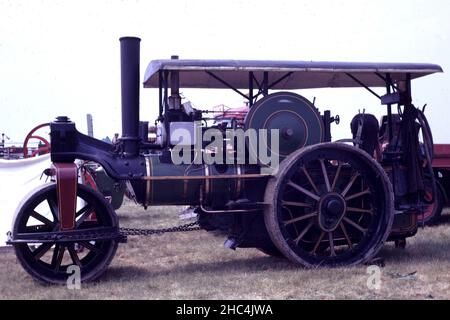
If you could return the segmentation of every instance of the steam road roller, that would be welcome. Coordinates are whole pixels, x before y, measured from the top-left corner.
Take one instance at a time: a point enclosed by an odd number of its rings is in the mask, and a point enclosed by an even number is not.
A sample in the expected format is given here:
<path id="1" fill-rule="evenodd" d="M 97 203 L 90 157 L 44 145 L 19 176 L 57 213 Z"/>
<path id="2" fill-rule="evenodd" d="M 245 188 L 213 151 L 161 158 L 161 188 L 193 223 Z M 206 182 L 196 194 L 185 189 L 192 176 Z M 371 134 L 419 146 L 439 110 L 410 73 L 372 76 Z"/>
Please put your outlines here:
<path id="1" fill-rule="evenodd" d="M 433 156 L 432 136 L 423 111 L 412 104 L 411 80 L 443 71 L 435 64 L 222 60 L 185 60 L 175 56 L 165 60 L 154 60 L 149 63 L 143 79 L 143 87 L 158 89 L 158 115 L 154 125 L 139 119 L 140 65 L 140 39 L 133 37 L 120 38 L 121 61 L 122 136 L 111 145 L 80 133 L 68 116 L 58 116 L 51 124 L 51 159 L 53 164 L 46 172 L 52 180 L 31 193 L 18 207 L 9 239 L 23 268 L 36 279 L 49 283 L 66 283 L 68 267 L 75 265 L 79 267 L 82 281 L 94 280 L 102 274 L 113 259 L 119 242 L 125 241 L 128 233 L 120 227 L 114 210 L 101 194 L 78 183 L 77 159 L 98 163 L 112 180 L 128 185 L 129 193 L 141 206 L 180 205 L 190 206 L 197 216 L 198 227 L 207 231 L 219 229 L 226 233 L 225 245 L 230 248 L 256 248 L 270 255 L 284 256 L 295 264 L 306 267 L 350 266 L 371 261 L 386 241 L 395 241 L 400 245 L 417 231 L 419 216 L 437 193 L 431 164 Z M 331 142 L 331 127 L 339 122 L 339 117 L 326 110 L 322 112 L 298 92 L 310 88 L 344 88 L 359 87 L 371 94 L 386 108 L 386 115 L 380 120 L 366 112 L 356 114 L 349 128 L 349 139 Z M 228 89 L 243 97 L 248 105 L 232 113 L 196 108 L 179 93 L 185 88 Z"/>

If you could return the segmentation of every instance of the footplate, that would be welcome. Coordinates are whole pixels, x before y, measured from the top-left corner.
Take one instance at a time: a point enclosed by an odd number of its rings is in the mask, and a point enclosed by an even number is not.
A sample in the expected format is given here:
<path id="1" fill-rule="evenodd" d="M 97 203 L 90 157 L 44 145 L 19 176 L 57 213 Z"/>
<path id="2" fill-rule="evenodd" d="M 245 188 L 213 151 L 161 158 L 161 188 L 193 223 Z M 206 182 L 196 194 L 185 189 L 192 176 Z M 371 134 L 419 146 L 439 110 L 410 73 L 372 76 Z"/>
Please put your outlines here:
<path id="1" fill-rule="evenodd" d="M 91 228 L 87 230 L 73 230 L 49 232 L 25 233 L 17 233 L 13 239 L 11 233 L 8 233 L 8 239 L 6 243 L 12 245 L 12 244 L 27 243 L 61 243 L 87 241 L 94 241 L 117 240 L 120 242 L 126 242 L 126 236 L 121 233 L 118 227 L 101 227 L 97 228 Z"/>

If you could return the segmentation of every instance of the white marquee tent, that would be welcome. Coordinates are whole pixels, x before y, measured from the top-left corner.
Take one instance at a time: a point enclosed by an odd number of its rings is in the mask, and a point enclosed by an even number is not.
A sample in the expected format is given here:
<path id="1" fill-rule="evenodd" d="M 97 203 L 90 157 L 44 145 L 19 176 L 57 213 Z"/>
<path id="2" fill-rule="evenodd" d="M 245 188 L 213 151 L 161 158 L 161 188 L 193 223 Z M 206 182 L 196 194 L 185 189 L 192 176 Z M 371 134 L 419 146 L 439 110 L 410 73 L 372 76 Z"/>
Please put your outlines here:
<path id="1" fill-rule="evenodd" d="M 19 204 L 29 192 L 38 186 L 45 183 L 45 175 L 41 178 L 42 172 L 51 165 L 50 154 L 40 156 L 26 159 L 14 160 L 4 160 L 0 159 L 0 247 L 5 245 L 6 238 L 6 233 L 11 230 L 12 223 L 15 212 Z"/>

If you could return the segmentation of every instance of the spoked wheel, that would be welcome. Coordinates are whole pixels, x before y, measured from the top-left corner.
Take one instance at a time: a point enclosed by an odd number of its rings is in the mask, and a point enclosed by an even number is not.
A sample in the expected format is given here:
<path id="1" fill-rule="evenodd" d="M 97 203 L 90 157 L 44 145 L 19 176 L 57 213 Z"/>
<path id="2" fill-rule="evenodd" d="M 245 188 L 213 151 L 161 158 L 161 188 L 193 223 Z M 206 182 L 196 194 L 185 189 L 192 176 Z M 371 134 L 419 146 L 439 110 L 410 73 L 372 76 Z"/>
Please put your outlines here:
<path id="1" fill-rule="evenodd" d="M 81 281 L 88 281 L 96 279 L 104 272 L 114 256 L 118 245 L 117 240 L 106 239 L 108 240 L 57 242 L 47 241 L 42 243 L 30 242 L 14 243 L 15 252 L 18 259 L 26 271 L 37 280 L 47 283 L 65 284 L 69 276 L 67 270 L 70 265 L 77 265 L 80 269 Z M 55 184 L 47 184 L 42 187 L 24 202 L 16 216 L 13 228 L 13 238 L 32 238 L 34 234 L 59 231 L 59 209 L 57 203 L 57 193 Z M 109 227 L 113 229 L 118 226 L 116 215 L 110 206 L 100 194 L 82 185 L 78 185 L 77 200 L 76 225 L 75 229 L 88 232 L 92 228 Z"/>
<path id="2" fill-rule="evenodd" d="M 48 138 L 45 138 L 40 135 L 36 133 L 44 131 L 40 129 L 49 127 L 50 125 L 49 123 L 45 123 L 40 125 L 39 125 L 32 129 L 27 135 L 23 143 L 23 152 L 24 158 L 27 158 L 31 156 L 28 153 L 28 152 L 30 141 L 36 141 L 36 139 L 39 143 L 38 147 L 32 152 L 31 157 L 33 157 L 37 155 L 45 154 L 50 152 L 50 144 Z"/>
<path id="3" fill-rule="evenodd" d="M 265 202 L 269 204 L 265 210 L 265 222 L 272 241 L 280 251 L 293 262 L 307 267 L 351 265 L 366 262 L 377 253 L 388 236 L 393 222 L 393 196 L 392 187 L 382 167 L 364 152 L 354 147 L 340 143 L 323 143 L 301 149 L 287 157 L 280 165 L 280 169 L 275 177 L 266 185 Z"/>

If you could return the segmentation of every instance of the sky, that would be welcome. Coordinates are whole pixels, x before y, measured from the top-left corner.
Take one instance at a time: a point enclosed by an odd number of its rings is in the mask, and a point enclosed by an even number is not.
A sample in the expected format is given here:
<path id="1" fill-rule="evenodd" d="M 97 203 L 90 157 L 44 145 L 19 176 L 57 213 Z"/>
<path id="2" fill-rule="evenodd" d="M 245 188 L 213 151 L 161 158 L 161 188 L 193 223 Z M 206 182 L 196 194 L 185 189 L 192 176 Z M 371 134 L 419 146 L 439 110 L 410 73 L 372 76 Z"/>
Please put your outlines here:
<path id="1" fill-rule="evenodd" d="M 450 1 L 442 0 L 367 1 L 361 0 L 329 1 L 244 0 L 210 1 L 182 0 L 144 1 L 92 0 L 88 1 L 0 0 L 0 133 L 5 133 L 11 138 L 10 142 L 21 142 L 29 130 L 38 124 L 51 121 L 57 116 L 66 115 L 75 121 L 78 129 L 86 134 L 86 114 L 90 112 L 93 116 L 95 138 L 102 138 L 121 131 L 119 38 L 123 36 L 136 36 L 141 38 L 141 79 L 150 60 L 168 58 L 172 55 L 196 59 L 247 59 L 390 62 L 419 62 L 440 64 L 444 72 L 413 81 L 413 101 L 418 107 L 428 103 L 427 112 L 436 143 L 450 143 L 448 124 L 450 96 L 450 61 Z M 316 105 L 321 111 L 328 109 L 341 116 L 341 124 L 332 128 L 333 139 L 348 138 L 350 134 L 350 120 L 362 108 L 378 117 L 386 111 L 374 97 L 363 89 L 326 89 L 297 91 L 311 101 L 316 96 Z M 243 105 L 242 97 L 228 90 L 182 90 L 183 94 L 197 107 L 207 110 L 220 103 L 234 108 Z M 158 102 L 156 89 L 141 89 L 141 120 L 153 122 L 157 115 Z"/>

